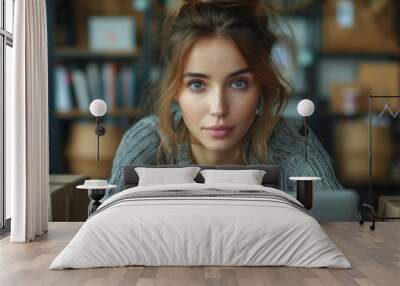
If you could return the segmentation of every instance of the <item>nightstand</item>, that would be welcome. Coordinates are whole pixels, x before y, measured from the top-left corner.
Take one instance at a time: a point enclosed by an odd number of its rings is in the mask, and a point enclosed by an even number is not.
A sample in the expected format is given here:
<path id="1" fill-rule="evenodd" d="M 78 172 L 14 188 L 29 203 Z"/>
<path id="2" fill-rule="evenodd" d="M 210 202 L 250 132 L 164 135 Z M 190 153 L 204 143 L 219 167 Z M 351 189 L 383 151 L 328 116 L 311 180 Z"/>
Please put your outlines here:
<path id="1" fill-rule="evenodd" d="M 313 204 L 313 185 L 314 181 L 318 181 L 322 179 L 319 177 L 314 177 L 308 176 L 310 177 L 304 176 L 306 177 L 290 177 L 289 179 L 297 182 L 296 195 L 297 200 L 303 204 L 305 208 L 309 210 L 312 208 Z"/>
<path id="2" fill-rule="evenodd" d="M 84 221 L 87 219 L 87 215 L 86 211 L 89 200 L 85 194 L 76 193 L 74 190 L 76 186 L 81 184 L 90 177 L 83 175 L 61 174 L 50 174 L 49 179 L 49 190 L 50 194 L 49 211 L 49 221 Z"/>
<path id="3" fill-rule="evenodd" d="M 79 190 L 87 190 L 88 194 L 89 199 L 90 197 L 90 202 L 88 206 L 88 217 L 93 213 L 95 212 L 97 208 L 101 205 L 100 200 L 104 197 L 106 189 L 112 189 L 118 187 L 115 185 L 108 185 L 106 180 L 104 185 L 90 185 L 89 186 L 88 181 L 99 181 L 97 180 L 87 180 L 86 179 L 85 184 L 77 186 L 76 189 Z"/>

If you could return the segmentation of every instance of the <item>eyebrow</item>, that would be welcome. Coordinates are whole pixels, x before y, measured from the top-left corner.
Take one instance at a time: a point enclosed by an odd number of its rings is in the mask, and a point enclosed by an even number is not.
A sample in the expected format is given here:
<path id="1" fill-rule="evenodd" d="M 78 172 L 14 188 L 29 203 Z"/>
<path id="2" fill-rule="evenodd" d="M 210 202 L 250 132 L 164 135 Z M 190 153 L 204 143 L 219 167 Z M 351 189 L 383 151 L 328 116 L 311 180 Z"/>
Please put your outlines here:
<path id="1" fill-rule="evenodd" d="M 184 79 L 186 77 L 199 77 L 209 79 L 210 77 L 210 76 L 205 74 L 199 73 L 189 72 L 187 72 L 183 74 Z M 228 75 L 228 79 L 230 77 L 233 77 L 242 74 L 246 73 L 250 73 L 251 72 L 249 67 L 248 67 L 241 69 L 232 73 Z"/>

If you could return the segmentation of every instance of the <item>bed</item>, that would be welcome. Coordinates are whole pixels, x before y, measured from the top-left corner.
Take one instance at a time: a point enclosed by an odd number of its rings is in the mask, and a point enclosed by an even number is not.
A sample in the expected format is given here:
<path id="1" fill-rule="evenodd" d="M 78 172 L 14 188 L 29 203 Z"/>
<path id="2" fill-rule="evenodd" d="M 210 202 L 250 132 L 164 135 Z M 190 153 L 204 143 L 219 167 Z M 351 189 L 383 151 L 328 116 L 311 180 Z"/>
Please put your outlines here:
<path id="1" fill-rule="evenodd" d="M 202 170 L 216 169 L 233 170 L 264 170 L 260 185 L 229 183 L 205 183 L 202 176 L 199 172 L 192 183 L 140 185 L 136 166 L 127 166 L 124 171 L 124 190 L 104 201 L 97 211 L 87 220 L 76 235 L 50 265 L 50 269 L 112 267 L 136 265 L 153 266 L 273 266 L 351 268 L 350 264 L 343 254 L 330 239 L 313 216 L 294 198 L 280 190 L 282 183 L 282 171 L 279 166 L 268 165 L 264 166 L 197 166 Z"/>

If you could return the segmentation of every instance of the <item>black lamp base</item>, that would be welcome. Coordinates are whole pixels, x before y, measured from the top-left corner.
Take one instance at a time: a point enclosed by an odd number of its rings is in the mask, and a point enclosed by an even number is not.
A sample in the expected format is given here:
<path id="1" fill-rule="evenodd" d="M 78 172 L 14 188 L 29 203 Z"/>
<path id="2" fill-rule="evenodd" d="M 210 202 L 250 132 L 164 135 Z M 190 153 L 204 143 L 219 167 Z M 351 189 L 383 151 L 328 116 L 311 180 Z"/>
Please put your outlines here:
<path id="1" fill-rule="evenodd" d="M 105 189 L 88 189 L 88 195 L 91 201 L 90 202 L 88 208 L 88 216 L 89 216 L 96 211 L 99 206 L 101 205 L 100 200 L 104 197 L 105 193 Z"/>
<path id="2" fill-rule="evenodd" d="M 300 135 L 303 136 L 307 136 L 309 133 L 309 128 L 307 126 L 303 126 L 298 129 L 300 130 L 298 130 Z"/>
<path id="3" fill-rule="evenodd" d="M 298 180 L 297 183 L 297 200 L 301 202 L 304 206 L 305 208 L 309 210 L 312 208 L 313 204 L 313 181 L 311 180 Z"/>

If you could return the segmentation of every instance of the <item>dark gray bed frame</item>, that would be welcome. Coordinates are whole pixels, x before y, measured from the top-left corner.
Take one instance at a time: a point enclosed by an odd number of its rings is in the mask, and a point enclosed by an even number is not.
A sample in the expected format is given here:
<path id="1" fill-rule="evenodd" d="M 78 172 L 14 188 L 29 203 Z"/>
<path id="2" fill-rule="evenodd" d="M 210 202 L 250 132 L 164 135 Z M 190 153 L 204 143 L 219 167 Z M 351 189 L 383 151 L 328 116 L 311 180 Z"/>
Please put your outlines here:
<path id="1" fill-rule="evenodd" d="M 281 166 L 277 165 L 250 165 L 246 166 L 242 165 L 222 165 L 218 166 L 204 165 L 188 165 L 191 166 L 196 166 L 202 169 L 214 169 L 237 170 L 255 169 L 267 171 L 262 180 L 262 185 L 268 187 L 277 188 L 275 189 L 283 190 L 283 171 Z M 139 178 L 135 170 L 136 167 L 162 168 L 175 168 L 180 166 L 174 165 L 161 165 L 157 166 L 141 165 L 133 165 L 124 167 L 124 185 L 123 189 L 134 187 L 138 185 Z M 198 173 L 194 180 L 199 183 L 204 183 L 204 179 L 200 173 Z M 187 166 L 181 166 L 184 167 L 189 167 Z"/>

